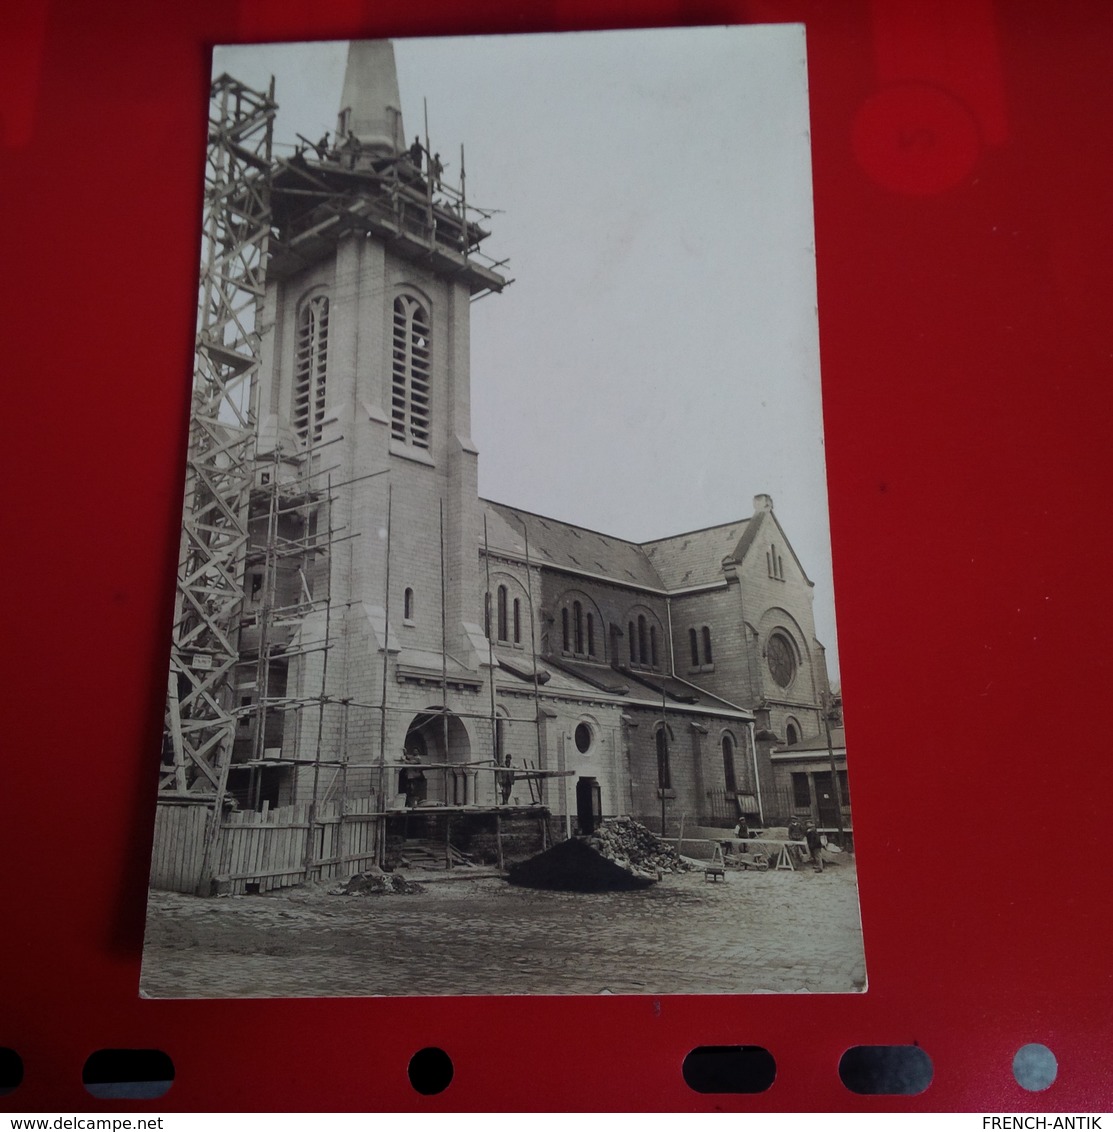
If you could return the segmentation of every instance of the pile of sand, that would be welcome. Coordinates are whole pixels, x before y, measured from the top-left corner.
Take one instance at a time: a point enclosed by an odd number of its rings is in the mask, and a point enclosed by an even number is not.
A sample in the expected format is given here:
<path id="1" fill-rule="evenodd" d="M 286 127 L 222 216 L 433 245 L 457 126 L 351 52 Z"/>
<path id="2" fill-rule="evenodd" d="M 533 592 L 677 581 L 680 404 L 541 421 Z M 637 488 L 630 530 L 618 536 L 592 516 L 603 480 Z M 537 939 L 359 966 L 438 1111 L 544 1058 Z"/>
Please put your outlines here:
<path id="1" fill-rule="evenodd" d="M 548 850 L 514 866 L 509 870 L 508 879 L 511 884 L 526 887 L 561 891 L 596 892 L 645 888 L 656 881 L 656 876 L 635 872 L 608 859 L 584 839 L 572 839 L 557 844 Z"/>

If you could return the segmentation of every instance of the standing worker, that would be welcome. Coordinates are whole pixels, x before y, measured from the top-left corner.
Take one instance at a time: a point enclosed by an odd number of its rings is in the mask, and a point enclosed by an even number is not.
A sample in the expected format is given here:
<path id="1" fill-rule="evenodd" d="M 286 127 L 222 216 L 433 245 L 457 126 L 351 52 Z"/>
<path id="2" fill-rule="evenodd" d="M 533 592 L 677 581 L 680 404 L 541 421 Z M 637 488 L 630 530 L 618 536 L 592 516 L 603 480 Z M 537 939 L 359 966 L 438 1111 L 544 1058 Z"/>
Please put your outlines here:
<path id="1" fill-rule="evenodd" d="M 806 825 L 805 836 L 812 862 L 814 871 L 822 872 L 824 868 L 822 853 L 822 837 L 814 822 L 808 821 Z"/>
<path id="2" fill-rule="evenodd" d="M 496 770 L 496 781 L 501 794 L 501 805 L 508 805 L 515 778 L 515 774 L 511 767 L 511 755 L 506 753 L 502 769 Z"/>

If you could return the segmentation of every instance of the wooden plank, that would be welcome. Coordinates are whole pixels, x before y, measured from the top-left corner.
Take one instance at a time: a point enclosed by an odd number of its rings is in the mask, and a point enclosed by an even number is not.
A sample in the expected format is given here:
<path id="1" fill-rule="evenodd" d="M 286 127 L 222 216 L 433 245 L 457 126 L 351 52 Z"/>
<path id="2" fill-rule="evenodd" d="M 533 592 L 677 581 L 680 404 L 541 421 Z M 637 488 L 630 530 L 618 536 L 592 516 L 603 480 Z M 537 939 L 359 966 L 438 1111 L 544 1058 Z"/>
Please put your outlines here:
<path id="1" fill-rule="evenodd" d="M 178 861 L 178 881 L 179 891 L 187 891 L 188 876 L 196 851 L 197 838 L 196 833 L 197 820 L 190 821 L 188 813 L 183 812 L 183 819 L 179 834 L 181 849 L 181 854 Z M 193 877 L 194 885 L 197 877 Z M 192 892 L 192 885 L 188 888 Z M 195 810 L 194 815 L 199 811 Z"/>
<path id="2" fill-rule="evenodd" d="M 172 843 L 168 836 L 169 818 L 166 807 L 159 805 L 156 809 L 156 813 L 151 872 L 149 880 L 150 887 L 154 889 L 161 889 L 166 887 L 167 872 L 167 857 L 169 848 Z"/>
<path id="3" fill-rule="evenodd" d="M 260 865 L 260 872 L 269 874 L 275 864 L 274 855 L 275 843 L 277 839 L 284 835 L 285 831 L 273 827 L 269 821 L 275 814 L 270 813 L 267 824 L 260 834 L 262 841 Z M 269 886 L 261 885 L 260 891 L 266 891 Z"/>

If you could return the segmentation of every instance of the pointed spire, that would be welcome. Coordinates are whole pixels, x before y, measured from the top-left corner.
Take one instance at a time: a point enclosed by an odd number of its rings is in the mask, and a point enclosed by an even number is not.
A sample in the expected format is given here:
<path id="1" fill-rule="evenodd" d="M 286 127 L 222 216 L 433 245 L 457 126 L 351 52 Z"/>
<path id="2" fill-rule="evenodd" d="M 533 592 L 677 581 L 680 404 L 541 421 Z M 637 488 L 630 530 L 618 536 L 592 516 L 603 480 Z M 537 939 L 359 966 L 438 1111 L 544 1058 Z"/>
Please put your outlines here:
<path id="1" fill-rule="evenodd" d="M 351 41 L 349 47 L 337 127 L 337 141 L 341 144 L 350 132 L 357 137 L 362 148 L 390 153 L 400 152 L 404 147 L 404 134 L 393 45 L 389 40 Z"/>

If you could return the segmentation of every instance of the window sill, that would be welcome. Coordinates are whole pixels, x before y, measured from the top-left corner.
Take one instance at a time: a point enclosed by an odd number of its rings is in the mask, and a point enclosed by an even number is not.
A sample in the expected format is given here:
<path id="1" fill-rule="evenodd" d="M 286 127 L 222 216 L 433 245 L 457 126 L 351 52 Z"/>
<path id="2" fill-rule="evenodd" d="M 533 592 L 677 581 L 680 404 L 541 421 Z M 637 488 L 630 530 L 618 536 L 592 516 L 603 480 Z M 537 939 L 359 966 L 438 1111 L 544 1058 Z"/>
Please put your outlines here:
<path id="1" fill-rule="evenodd" d="M 403 625 L 407 627 L 416 627 L 416 621 L 408 618 L 403 618 Z"/>
<path id="2" fill-rule="evenodd" d="M 393 437 L 390 442 L 390 454 L 432 467 L 436 464 L 427 450 L 416 446 L 407 445 Z"/>
<path id="3" fill-rule="evenodd" d="M 663 789 L 659 787 L 657 790 L 657 798 L 674 799 L 677 797 L 675 788 L 667 788 Z"/>

